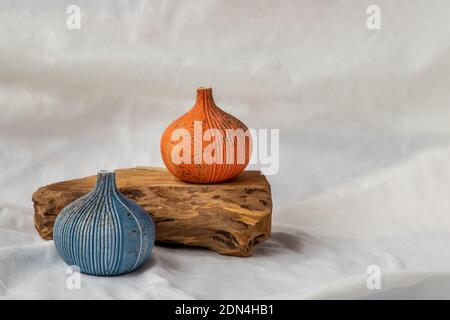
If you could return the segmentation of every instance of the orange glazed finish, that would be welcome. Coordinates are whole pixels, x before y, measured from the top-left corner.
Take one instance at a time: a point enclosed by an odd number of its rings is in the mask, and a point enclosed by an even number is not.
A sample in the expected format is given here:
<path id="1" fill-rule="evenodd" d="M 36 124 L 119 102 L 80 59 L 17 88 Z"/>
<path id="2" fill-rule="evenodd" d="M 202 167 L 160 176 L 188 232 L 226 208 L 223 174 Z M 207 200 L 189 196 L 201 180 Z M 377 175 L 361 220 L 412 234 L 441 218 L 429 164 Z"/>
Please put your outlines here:
<path id="1" fill-rule="evenodd" d="M 168 170 L 176 177 L 182 180 L 193 183 L 219 183 L 234 178 L 244 171 L 250 160 L 251 150 L 251 138 L 247 126 L 238 119 L 220 109 L 214 102 L 211 88 L 198 88 L 196 101 L 192 109 L 168 126 L 161 137 L 161 150 L 162 158 Z M 173 152 L 183 157 L 184 151 L 179 152 L 184 136 L 172 137 L 173 132 L 178 129 L 185 129 L 190 135 L 190 159 L 189 163 L 172 160 Z M 217 129 L 221 134 L 222 148 L 215 148 L 215 151 L 210 151 L 217 137 L 220 141 L 220 136 L 213 135 L 205 138 L 203 136 L 208 129 Z M 227 135 L 226 129 L 242 129 L 234 133 L 242 140 L 240 145 L 237 138 Z M 215 157 L 215 161 L 205 161 L 204 152 Z M 196 137 L 198 140 L 195 148 L 194 143 Z M 201 126 L 201 137 L 198 133 Z M 241 160 L 237 160 L 240 154 Z M 174 149 L 178 144 L 178 149 Z"/>

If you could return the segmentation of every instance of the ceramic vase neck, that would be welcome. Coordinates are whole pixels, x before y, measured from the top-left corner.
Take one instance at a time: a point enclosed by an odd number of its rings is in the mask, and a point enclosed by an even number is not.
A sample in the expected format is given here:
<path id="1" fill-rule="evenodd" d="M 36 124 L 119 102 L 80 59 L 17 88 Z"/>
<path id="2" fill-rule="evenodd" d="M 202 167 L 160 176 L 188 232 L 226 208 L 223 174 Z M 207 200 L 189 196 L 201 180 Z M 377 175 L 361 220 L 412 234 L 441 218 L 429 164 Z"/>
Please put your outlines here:
<path id="1" fill-rule="evenodd" d="M 195 105 L 196 108 L 199 108 L 205 110 L 216 108 L 216 106 L 214 101 L 212 92 L 212 88 L 207 88 L 201 87 L 197 89 L 197 95 Z"/>
<path id="2" fill-rule="evenodd" d="M 115 173 L 114 171 L 110 171 L 102 170 L 97 175 L 97 181 L 96 185 L 94 189 L 94 192 L 102 192 L 106 191 L 117 190 L 116 182 L 115 177 Z"/>

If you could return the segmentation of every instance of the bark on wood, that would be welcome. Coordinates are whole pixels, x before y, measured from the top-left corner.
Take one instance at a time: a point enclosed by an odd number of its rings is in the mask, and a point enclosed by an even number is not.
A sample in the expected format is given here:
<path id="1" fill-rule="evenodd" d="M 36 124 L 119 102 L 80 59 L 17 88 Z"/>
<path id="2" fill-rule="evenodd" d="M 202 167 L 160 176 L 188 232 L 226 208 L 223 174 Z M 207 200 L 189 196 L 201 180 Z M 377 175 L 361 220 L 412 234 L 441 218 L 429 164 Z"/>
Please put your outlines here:
<path id="1" fill-rule="evenodd" d="M 158 242 L 178 243 L 187 245 L 205 247 L 222 254 L 237 256 L 250 256 L 255 246 L 270 237 L 272 204 L 270 185 L 265 177 L 258 171 L 246 171 L 234 180 L 225 183 L 205 185 L 185 183 L 175 178 L 166 169 L 152 168 L 133 168 L 116 171 L 118 189 L 126 196 L 138 203 L 151 215 L 155 222 Z M 62 182 L 39 188 L 32 196 L 35 210 L 35 227 L 43 239 L 52 239 L 53 225 L 57 215 L 66 205 L 87 193 L 93 188 L 96 178 L 93 176 L 84 178 Z"/>

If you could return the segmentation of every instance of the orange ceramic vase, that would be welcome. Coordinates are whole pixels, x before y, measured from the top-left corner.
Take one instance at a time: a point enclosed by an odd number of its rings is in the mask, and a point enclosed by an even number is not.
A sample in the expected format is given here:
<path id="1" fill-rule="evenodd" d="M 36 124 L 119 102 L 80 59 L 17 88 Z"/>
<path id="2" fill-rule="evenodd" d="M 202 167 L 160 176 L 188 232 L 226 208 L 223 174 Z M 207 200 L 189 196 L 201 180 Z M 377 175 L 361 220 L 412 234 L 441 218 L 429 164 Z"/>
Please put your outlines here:
<path id="1" fill-rule="evenodd" d="M 217 183 L 232 179 L 244 171 L 250 160 L 251 150 L 251 137 L 246 126 L 238 119 L 220 109 L 214 102 L 211 88 L 198 88 L 196 101 L 192 109 L 169 125 L 164 132 L 161 139 L 161 150 L 162 158 L 167 168 L 173 175 L 182 180 L 193 183 Z"/>

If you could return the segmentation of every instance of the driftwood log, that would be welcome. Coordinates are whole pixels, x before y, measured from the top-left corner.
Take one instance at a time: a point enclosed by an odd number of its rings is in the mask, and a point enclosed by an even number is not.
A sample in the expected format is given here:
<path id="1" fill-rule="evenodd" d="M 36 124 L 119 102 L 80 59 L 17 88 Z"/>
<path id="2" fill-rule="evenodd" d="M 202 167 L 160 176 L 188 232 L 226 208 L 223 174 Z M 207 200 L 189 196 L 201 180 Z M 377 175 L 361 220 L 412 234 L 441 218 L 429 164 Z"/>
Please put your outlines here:
<path id="1" fill-rule="evenodd" d="M 166 169 L 152 168 L 117 169 L 116 173 L 118 188 L 122 193 L 142 206 L 152 217 L 156 225 L 157 242 L 175 243 L 208 248 L 222 254 L 237 256 L 250 256 L 255 246 L 270 237 L 272 205 L 270 185 L 264 175 L 257 171 L 246 171 L 233 181 L 217 184 L 202 185 L 183 182 L 175 178 Z M 68 204 L 90 191 L 94 186 L 96 179 L 94 175 L 84 178 L 61 182 L 39 188 L 32 196 L 35 210 L 35 226 L 41 237 L 48 240 L 52 239 L 53 224 L 59 212 Z"/>

